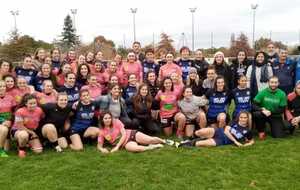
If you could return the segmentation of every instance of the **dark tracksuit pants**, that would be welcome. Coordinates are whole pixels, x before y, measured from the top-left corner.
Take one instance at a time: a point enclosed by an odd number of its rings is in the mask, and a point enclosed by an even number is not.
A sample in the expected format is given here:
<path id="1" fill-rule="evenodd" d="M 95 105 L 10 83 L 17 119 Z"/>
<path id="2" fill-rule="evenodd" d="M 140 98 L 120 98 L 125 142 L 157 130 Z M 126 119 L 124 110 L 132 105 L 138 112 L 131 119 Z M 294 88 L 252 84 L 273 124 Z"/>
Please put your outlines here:
<path id="1" fill-rule="evenodd" d="M 133 121 L 139 124 L 140 129 L 139 130 L 144 133 L 149 135 L 153 135 L 156 134 L 156 135 L 161 133 L 161 128 L 154 120 L 150 118 L 146 119 L 142 119 L 134 118 Z"/>
<path id="2" fill-rule="evenodd" d="M 263 132 L 265 131 L 266 123 L 269 123 L 271 127 L 271 134 L 273 138 L 280 138 L 284 137 L 284 124 L 282 116 L 280 115 L 266 117 L 261 111 L 256 111 L 254 112 L 253 113 L 253 117 L 257 131 L 259 132 Z"/>

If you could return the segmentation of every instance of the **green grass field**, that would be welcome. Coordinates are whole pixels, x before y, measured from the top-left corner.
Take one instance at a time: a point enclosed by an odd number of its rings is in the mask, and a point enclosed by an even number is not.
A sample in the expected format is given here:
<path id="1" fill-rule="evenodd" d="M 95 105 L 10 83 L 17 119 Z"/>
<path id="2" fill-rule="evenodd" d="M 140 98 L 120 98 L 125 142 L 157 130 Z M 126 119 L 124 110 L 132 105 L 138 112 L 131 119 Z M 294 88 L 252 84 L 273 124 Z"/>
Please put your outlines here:
<path id="1" fill-rule="evenodd" d="M 226 146 L 214 148 L 206 148 L 178 149 L 170 147 L 138 154 L 122 151 L 109 155 L 104 155 L 98 152 L 94 146 L 86 146 L 84 152 L 73 152 L 69 150 L 63 153 L 57 153 L 52 150 L 46 150 L 42 155 L 34 155 L 30 153 L 25 159 L 19 159 L 14 151 L 9 152 L 10 157 L 0 159 L 1 172 L 0 173 L 0 189 L 5 190 L 11 189 L 15 190 L 34 189 L 57 189 L 61 190 L 68 189 L 168 189 L 270 189 L 300 189 L 300 132 L 295 135 L 285 139 L 273 139 L 269 138 L 265 141 L 258 141 L 251 147 L 238 148 L 233 146 Z"/>

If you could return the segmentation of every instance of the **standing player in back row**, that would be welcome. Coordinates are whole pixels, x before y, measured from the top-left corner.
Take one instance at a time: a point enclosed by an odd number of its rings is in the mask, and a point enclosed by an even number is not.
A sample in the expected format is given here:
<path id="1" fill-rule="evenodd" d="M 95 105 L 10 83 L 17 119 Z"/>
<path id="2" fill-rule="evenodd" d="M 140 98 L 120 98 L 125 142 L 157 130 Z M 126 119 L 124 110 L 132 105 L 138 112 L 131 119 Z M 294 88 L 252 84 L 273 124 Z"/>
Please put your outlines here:
<path id="1" fill-rule="evenodd" d="M 184 82 L 185 82 L 189 73 L 190 69 L 192 65 L 192 61 L 189 59 L 190 53 L 190 51 L 188 47 L 184 46 L 180 49 L 180 54 L 181 56 L 179 60 L 178 59 L 177 64 L 181 67 L 182 73 L 182 78 Z"/>
<path id="2" fill-rule="evenodd" d="M 173 53 L 169 52 L 166 56 L 166 64 L 160 67 L 159 74 L 159 81 L 162 81 L 164 78 L 169 77 L 170 77 L 172 73 L 177 73 L 180 78 L 182 77 L 182 71 L 180 67 L 174 62 L 174 57 Z"/>

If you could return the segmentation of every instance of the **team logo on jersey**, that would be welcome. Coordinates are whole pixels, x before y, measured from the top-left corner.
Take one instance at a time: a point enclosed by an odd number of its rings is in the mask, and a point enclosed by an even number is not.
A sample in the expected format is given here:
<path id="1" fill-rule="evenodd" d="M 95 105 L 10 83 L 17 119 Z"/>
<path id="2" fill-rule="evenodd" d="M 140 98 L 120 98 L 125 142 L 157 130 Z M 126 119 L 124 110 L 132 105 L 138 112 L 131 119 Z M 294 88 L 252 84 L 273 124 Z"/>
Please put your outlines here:
<path id="1" fill-rule="evenodd" d="M 107 134 L 106 136 L 105 134 L 105 138 L 108 142 L 109 141 L 112 139 L 111 135 Z"/>

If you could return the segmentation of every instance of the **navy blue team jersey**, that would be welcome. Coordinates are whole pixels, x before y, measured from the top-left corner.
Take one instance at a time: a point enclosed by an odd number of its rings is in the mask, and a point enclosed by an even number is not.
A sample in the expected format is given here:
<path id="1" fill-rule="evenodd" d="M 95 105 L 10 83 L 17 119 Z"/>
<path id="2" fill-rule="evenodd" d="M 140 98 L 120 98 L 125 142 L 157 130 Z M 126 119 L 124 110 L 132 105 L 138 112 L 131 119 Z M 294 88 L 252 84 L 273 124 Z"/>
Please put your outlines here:
<path id="1" fill-rule="evenodd" d="M 184 60 L 180 59 L 177 64 L 181 67 L 182 71 L 182 75 L 183 81 L 186 81 L 188 75 L 191 67 L 192 65 L 192 61 L 188 59 L 186 60 Z"/>
<path id="2" fill-rule="evenodd" d="M 247 140 L 251 140 L 253 139 L 253 135 L 250 129 L 243 127 L 236 123 L 235 123 L 231 125 L 229 131 L 231 134 L 238 142 L 243 143 Z M 225 129 L 223 128 L 216 128 L 215 131 L 214 137 L 213 137 L 215 141 L 217 146 L 233 144 L 234 142 L 229 139 L 224 132 Z"/>
<path id="3" fill-rule="evenodd" d="M 230 103 L 231 99 L 232 99 L 231 94 L 230 92 L 226 91 L 220 92 L 216 91 L 213 89 L 209 89 L 206 93 L 205 95 L 206 97 L 209 101 L 209 106 L 207 114 L 208 118 L 214 119 L 221 113 L 225 113 L 227 112 L 227 108 Z"/>
<path id="4" fill-rule="evenodd" d="M 235 139 L 241 143 L 247 140 L 252 140 L 253 136 L 253 135 L 250 129 L 245 127 L 240 126 L 240 125 L 236 123 L 232 125 L 231 126 L 229 131 L 235 138 Z"/>
<path id="5" fill-rule="evenodd" d="M 76 103 L 73 105 L 74 115 L 71 126 L 71 130 L 76 133 L 84 132 L 87 128 L 93 125 L 95 125 L 95 113 L 99 108 L 96 102 L 91 102 L 91 103 L 87 105 L 83 105 L 80 101 L 77 103 Z"/>
<path id="6" fill-rule="evenodd" d="M 63 86 L 59 88 L 58 87 L 58 92 L 63 92 L 67 93 L 68 97 L 68 103 L 71 104 L 72 104 L 79 100 L 79 88 L 76 86 L 75 86 L 71 88 L 65 87 L 67 86 Z"/>
<path id="7" fill-rule="evenodd" d="M 235 110 L 233 114 L 234 118 L 242 111 L 252 112 L 251 111 L 251 92 L 249 88 L 244 89 L 234 88 L 236 89 L 232 90 L 232 95 L 234 99 L 235 105 Z"/>
<path id="8" fill-rule="evenodd" d="M 18 67 L 18 65 L 15 69 L 16 75 L 17 77 L 21 77 L 25 78 L 25 79 L 27 82 L 27 84 L 32 85 L 34 85 L 34 78 L 36 77 L 37 73 L 37 71 L 33 69 L 25 69 L 21 67 Z"/>
<path id="9" fill-rule="evenodd" d="M 154 71 L 156 76 L 158 76 L 159 71 L 160 67 L 159 65 L 154 63 L 155 62 L 149 62 L 145 61 L 142 63 L 143 75 L 143 80 L 146 81 L 147 77 L 147 73 L 150 71 Z"/>
<path id="10" fill-rule="evenodd" d="M 132 86 L 128 85 L 123 91 L 123 97 L 126 102 L 128 100 L 135 95 L 137 91 L 137 87 L 136 86 Z"/>
<path id="11" fill-rule="evenodd" d="M 42 92 L 43 88 L 43 82 L 46 80 L 51 80 L 53 82 L 51 79 L 51 77 L 45 77 L 47 78 L 37 75 L 34 79 L 33 83 L 34 85 L 35 90 L 41 92 Z"/>

